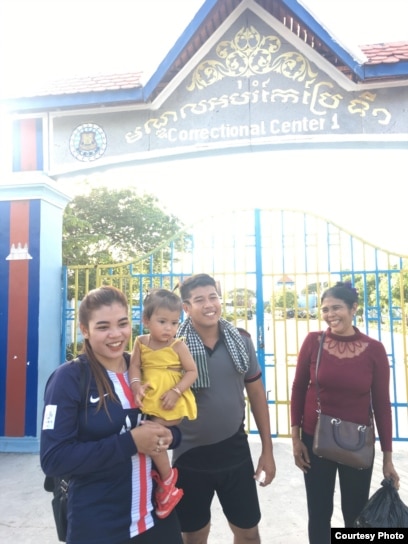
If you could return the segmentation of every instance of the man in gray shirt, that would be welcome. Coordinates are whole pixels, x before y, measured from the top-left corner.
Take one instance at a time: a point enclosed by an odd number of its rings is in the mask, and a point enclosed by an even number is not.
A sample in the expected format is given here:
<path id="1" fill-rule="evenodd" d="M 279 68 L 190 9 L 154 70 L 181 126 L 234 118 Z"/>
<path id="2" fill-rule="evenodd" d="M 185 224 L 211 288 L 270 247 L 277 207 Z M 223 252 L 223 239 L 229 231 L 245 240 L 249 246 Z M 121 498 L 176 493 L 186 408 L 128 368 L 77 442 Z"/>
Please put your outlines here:
<path id="1" fill-rule="evenodd" d="M 210 531 L 211 505 L 215 491 L 234 535 L 234 544 L 260 543 L 258 525 L 261 518 L 256 483 L 263 471 L 265 475 L 260 485 L 265 486 L 272 482 L 276 472 L 270 428 L 269 412 L 265 392 L 261 378 L 261 371 L 250 335 L 221 318 L 221 304 L 214 279 L 206 274 L 198 274 L 187 279 L 181 286 L 180 290 L 187 319 L 180 327 L 177 336 L 184 337 L 197 365 L 198 377 L 193 386 L 199 415 L 194 421 L 184 420 L 180 425 L 182 440 L 180 446 L 173 452 L 173 463 L 179 470 L 178 486 L 184 490 L 184 496 L 177 508 L 185 544 L 206 544 Z M 244 426 L 245 412 L 245 390 L 262 441 L 262 451 L 255 471 Z"/>

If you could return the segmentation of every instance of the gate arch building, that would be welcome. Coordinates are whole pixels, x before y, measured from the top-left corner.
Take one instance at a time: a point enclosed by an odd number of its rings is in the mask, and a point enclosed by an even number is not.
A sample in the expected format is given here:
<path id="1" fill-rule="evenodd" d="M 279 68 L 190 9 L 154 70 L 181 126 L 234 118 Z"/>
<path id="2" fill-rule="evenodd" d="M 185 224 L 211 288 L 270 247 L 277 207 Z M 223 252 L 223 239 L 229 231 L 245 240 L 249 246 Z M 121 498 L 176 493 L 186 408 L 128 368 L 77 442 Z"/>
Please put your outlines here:
<path id="1" fill-rule="evenodd" d="M 387 282 L 381 274 L 389 278 L 390 297 L 383 314 L 388 312 L 389 321 L 405 330 L 403 286 L 405 270 L 404 251 L 390 253 L 377 248 L 372 258 L 362 263 L 353 238 L 343 243 L 340 227 L 326 228 L 326 244 L 319 243 L 322 253 L 317 253 L 311 240 L 320 238 L 299 226 L 317 220 L 287 210 L 281 215 L 260 210 L 276 207 L 285 191 L 295 203 L 303 192 L 314 191 L 317 200 L 325 189 L 333 202 L 327 224 L 343 225 L 358 234 L 347 208 L 339 209 L 333 186 L 344 183 L 357 188 L 349 173 L 364 180 L 368 171 L 372 184 L 365 195 L 368 204 L 389 174 L 389 162 L 403 165 L 408 139 L 408 59 L 401 44 L 388 48 L 378 46 L 385 58 L 377 64 L 370 48 L 350 54 L 297 0 L 207 0 L 148 82 L 144 86 L 138 73 L 70 80 L 21 96 L 1 101 L 9 113 L 11 151 L 3 162 L 9 166 L 4 182 L 8 188 L 1 199 L 8 202 L 17 172 L 24 172 L 30 184 L 35 184 L 39 173 L 50 178 L 46 185 L 58 194 L 58 211 L 46 220 L 58 233 L 63 205 L 70 197 L 58 188 L 72 178 L 125 165 L 154 167 L 164 160 L 169 166 L 166 177 L 184 189 L 184 198 L 193 200 L 198 209 L 205 204 L 192 182 L 215 191 L 210 202 L 217 199 L 217 187 L 227 183 L 236 189 L 245 186 L 251 203 L 258 194 L 258 204 L 248 223 L 262 228 L 261 238 L 242 233 L 257 240 L 252 252 L 244 252 L 222 272 L 218 266 L 216 272 L 225 278 L 244 266 L 239 260 L 245 256 L 245 277 L 254 277 L 257 305 L 265 302 L 264 293 L 259 293 L 259 277 L 265 289 L 265 261 L 271 263 L 268 247 L 275 247 L 272 234 L 280 233 L 280 247 L 274 260 L 277 278 L 287 274 L 299 289 L 305 274 L 323 275 L 325 282 L 346 274 Z M 49 362 L 40 342 L 37 348 L 31 339 L 39 332 L 23 312 L 21 318 L 28 328 L 23 341 L 34 350 L 28 382 L 30 395 L 16 387 L 25 404 L 24 410 L 36 424 L 18 431 L 18 437 L 3 428 L 0 448 L 25 448 L 36 443 L 46 371 L 55 363 Z M 10 275 L 10 249 L 21 242 L 10 235 L 8 224 L 2 230 L 2 265 L 7 282 Z M 172 169 L 174 158 L 200 163 L 200 175 L 194 170 L 180 182 Z M 49 251 L 33 255 L 26 263 L 29 271 L 45 269 L 48 257 L 61 251 L 53 241 Z M 306 272 L 299 269 L 300 263 L 291 246 L 300 231 L 305 233 L 304 247 L 308 247 Z M 8 354 L 9 341 L 4 320 L 1 329 L 3 350 L 0 371 L 6 377 L 12 362 Z M 19 292 L 16 288 L 1 299 L 3 317 Z M 381 319 L 381 312 L 372 301 L 363 308 L 370 320 Z M 0 420 L 4 422 L 11 391 L 7 385 L 0 407 Z M 285 435 L 285 409 L 276 414 L 276 432 Z M 255 337 L 265 330 L 264 317 L 257 306 Z M 215 156 L 220 159 L 218 174 L 201 167 L 207 159 L 209 169 Z M 301 194 L 291 190 L 291 179 L 305 179 Z M 394 280 L 399 276 L 401 297 L 396 305 Z M 311 297 L 296 298 L 295 306 L 310 306 Z M 290 325 L 273 314 L 274 319 L 285 331 Z M 59 270 L 54 267 L 52 285 L 59 283 Z M 404 419 L 405 397 L 398 409 L 399 418 Z M 275 269 L 266 284 L 270 291 L 274 285 Z M 245 166 L 241 172 L 236 164 L 245 155 Z M 392 361 L 396 343 L 392 338 L 389 352 Z M 241 218 L 236 224 L 238 233 L 247 221 Z M 287 216 L 299 227 L 295 233 L 288 223 Z M 394 434 L 397 439 L 406 435 L 397 428 Z M 307 316 L 308 327 L 319 322 Z M 217 247 L 203 246 L 207 255 Z M 39 232 L 44 234 L 44 221 L 39 221 Z M 228 213 L 223 215 L 224 223 L 219 228 L 224 231 Z M 55 289 L 54 300 L 60 300 L 60 291 Z M 33 280 L 39 286 L 41 281 L 34 273 Z M 403 343 L 405 383 L 405 337 Z M 209 181 L 202 184 L 203 171 Z M 326 249 L 337 245 L 338 251 Z"/>

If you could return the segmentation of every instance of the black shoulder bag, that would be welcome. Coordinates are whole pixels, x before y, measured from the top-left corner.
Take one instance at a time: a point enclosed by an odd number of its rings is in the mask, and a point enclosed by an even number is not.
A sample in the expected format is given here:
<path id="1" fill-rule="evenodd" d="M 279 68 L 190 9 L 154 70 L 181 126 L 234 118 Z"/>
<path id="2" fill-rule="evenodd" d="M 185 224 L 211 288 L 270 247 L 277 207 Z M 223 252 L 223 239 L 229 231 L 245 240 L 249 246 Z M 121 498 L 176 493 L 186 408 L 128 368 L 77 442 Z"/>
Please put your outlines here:
<path id="1" fill-rule="evenodd" d="M 327 415 L 322 412 L 320 401 L 318 378 L 318 368 L 320 364 L 325 336 L 324 331 L 321 337 L 316 364 L 316 381 L 318 413 L 318 419 L 314 434 L 313 451 L 317 456 L 358 469 L 366 469 L 371 467 L 374 459 L 374 446 L 375 442 L 374 429 L 371 410 L 369 425 L 358 424 Z"/>

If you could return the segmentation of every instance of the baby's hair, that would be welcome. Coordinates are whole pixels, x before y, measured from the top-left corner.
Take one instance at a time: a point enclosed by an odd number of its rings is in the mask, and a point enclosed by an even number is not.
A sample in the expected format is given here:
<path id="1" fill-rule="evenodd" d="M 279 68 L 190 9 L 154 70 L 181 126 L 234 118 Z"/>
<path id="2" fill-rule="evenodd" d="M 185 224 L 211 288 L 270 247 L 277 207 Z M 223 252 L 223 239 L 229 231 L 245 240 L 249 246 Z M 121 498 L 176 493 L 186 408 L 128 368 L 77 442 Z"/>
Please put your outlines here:
<path id="1" fill-rule="evenodd" d="M 181 314 L 182 310 L 182 303 L 181 299 L 178 295 L 173 292 L 166 289 L 158 288 L 160 289 L 154 289 L 148 293 L 144 300 L 143 318 L 150 319 L 153 314 L 156 310 L 160 308 L 164 308 L 174 312 L 176 311 Z"/>
<path id="2" fill-rule="evenodd" d="M 339 299 L 344 301 L 349 308 L 353 308 L 353 305 L 358 303 L 358 294 L 357 289 L 352 286 L 351 282 L 347 281 L 348 282 L 337 282 L 336 285 L 325 290 L 321 298 L 321 303 L 326 297 L 331 297 Z"/>

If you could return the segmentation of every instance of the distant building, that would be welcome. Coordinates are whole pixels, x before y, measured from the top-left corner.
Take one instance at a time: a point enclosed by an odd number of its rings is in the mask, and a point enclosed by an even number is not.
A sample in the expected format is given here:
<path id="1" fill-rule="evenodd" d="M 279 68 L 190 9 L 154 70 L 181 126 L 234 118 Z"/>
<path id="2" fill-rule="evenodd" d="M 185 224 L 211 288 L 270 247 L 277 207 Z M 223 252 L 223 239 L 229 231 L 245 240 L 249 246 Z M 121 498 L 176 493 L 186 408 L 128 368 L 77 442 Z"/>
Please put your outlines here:
<path id="1" fill-rule="evenodd" d="M 287 275 L 283 275 L 277 282 L 277 286 L 280 287 L 284 287 L 288 289 L 293 289 L 295 285 L 295 282 Z"/>

